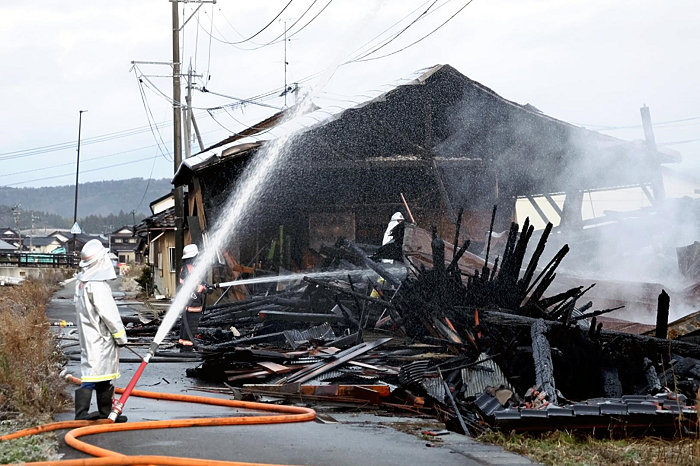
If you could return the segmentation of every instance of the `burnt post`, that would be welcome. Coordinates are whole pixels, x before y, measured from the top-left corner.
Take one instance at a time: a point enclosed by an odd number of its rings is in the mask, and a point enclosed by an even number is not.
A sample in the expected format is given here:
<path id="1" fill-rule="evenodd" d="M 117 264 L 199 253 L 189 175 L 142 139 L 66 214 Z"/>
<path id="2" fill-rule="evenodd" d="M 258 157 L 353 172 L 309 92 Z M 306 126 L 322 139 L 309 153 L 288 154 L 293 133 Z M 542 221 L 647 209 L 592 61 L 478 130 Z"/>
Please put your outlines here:
<path id="1" fill-rule="evenodd" d="M 433 225 L 432 230 L 432 238 L 431 245 L 433 260 L 433 270 L 439 274 L 444 276 L 445 268 L 445 245 L 443 240 L 438 236 L 437 231 L 437 227 Z"/>
<path id="2" fill-rule="evenodd" d="M 670 298 L 668 294 L 663 289 L 658 298 L 657 312 L 656 329 L 655 336 L 658 338 L 665 339 L 667 338 L 668 324 L 669 313 L 670 303 Z"/>

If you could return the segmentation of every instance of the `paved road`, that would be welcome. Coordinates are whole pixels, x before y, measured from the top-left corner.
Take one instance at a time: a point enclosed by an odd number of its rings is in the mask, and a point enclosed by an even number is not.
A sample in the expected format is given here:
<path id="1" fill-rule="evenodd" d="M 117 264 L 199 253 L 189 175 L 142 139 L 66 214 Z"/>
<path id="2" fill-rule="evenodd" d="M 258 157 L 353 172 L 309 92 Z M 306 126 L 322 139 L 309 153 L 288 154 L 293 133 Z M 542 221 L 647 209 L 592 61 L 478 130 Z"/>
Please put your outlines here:
<path id="1" fill-rule="evenodd" d="M 525 458 L 506 452 L 500 448 L 481 444 L 467 437 L 456 434 L 444 436 L 445 443 L 427 447 L 429 442 L 404 431 L 419 431 L 426 420 L 377 416 L 371 413 L 355 414 L 331 413 L 332 418 L 339 422 L 323 423 L 319 421 L 296 424 L 192 428 L 112 433 L 93 436 L 89 439 L 92 444 L 126 454 L 148 454 L 269 463 L 306 465 L 349 466 L 359 464 L 370 466 L 426 466 L 430 465 L 451 466 L 533 464 Z M 232 416 L 232 412 L 241 415 L 250 415 L 256 412 L 131 397 L 124 412 L 132 421 L 176 419 L 198 417 Z M 201 391 L 192 390 L 197 381 L 185 377 L 185 369 L 197 363 L 164 363 L 149 365 L 137 387 L 146 390 L 202 395 Z M 69 284 L 55 295 L 47 311 L 50 321 L 60 320 L 75 321 L 75 313 L 72 301 L 73 284 Z M 122 377 L 116 385 L 124 386 L 134 373 L 137 363 L 121 363 Z M 136 305 L 129 305 L 122 293 L 116 293 L 121 295 L 120 310 L 123 315 L 135 315 Z M 87 457 L 63 444 L 61 450 L 65 459 L 82 458 Z M 71 361 L 68 369 L 79 376 L 78 362 Z M 58 420 L 72 419 L 72 413 L 62 413 L 57 416 Z M 59 330 L 70 339 L 71 327 Z M 118 280 L 112 288 L 119 291 Z M 131 355 L 123 350 L 122 357 Z M 392 427 L 402 425 L 401 431 Z M 66 351 L 75 350 L 74 345 Z"/>

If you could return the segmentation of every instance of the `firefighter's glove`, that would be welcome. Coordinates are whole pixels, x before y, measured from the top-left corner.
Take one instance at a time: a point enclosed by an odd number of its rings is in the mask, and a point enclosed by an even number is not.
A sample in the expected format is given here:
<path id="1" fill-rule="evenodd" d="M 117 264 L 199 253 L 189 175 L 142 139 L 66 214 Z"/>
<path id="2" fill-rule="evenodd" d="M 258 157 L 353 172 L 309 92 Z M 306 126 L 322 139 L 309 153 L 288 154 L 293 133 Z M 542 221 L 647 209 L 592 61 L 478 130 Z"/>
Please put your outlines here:
<path id="1" fill-rule="evenodd" d="M 219 284 L 214 284 L 212 285 L 208 285 L 206 288 L 206 293 L 209 294 L 213 293 L 216 289 L 220 288 Z"/>
<path id="2" fill-rule="evenodd" d="M 123 331 L 123 334 L 118 336 L 119 337 L 114 337 L 114 334 L 113 336 L 116 343 L 119 347 L 122 347 L 126 345 L 128 341 L 127 338 L 125 331 Z"/>

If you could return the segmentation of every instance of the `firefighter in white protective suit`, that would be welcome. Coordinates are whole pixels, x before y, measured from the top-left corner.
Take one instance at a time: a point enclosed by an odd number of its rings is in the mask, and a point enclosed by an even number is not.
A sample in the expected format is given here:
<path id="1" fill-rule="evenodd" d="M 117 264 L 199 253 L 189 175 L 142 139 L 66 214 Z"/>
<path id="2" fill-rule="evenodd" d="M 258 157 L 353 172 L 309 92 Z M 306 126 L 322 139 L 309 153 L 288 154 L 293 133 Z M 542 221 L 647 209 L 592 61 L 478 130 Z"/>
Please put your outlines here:
<path id="1" fill-rule="evenodd" d="M 386 245 L 390 242 L 394 241 L 394 239 L 391 235 L 392 230 L 400 223 L 404 221 L 404 218 L 401 212 L 395 212 L 392 216 L 386 230 L 383 238 L 382 245 Z"/>
<path id="2" fill-rule="evenodd" d="M 100 241 L 95 239 L 86 243 L 81 252 L 81 260 L 79 265 L 82 269 L 77 278 L 75 296 L 75 301 L 81 351 L 81 386 L 75 391 L 75 419 L 91 420 L 108 417 L 111 411 L 114 392 L 113 380 L 119 377 L 119 347 L 127 343 L 126 333 L 108 281 L 116 278 L 114 268 L 106 250 Z M 96 393 L 98 412 L 89 413 L 93 389 Z M 116 422 L 126 422 L 126 416 L 119 416 Z"/>

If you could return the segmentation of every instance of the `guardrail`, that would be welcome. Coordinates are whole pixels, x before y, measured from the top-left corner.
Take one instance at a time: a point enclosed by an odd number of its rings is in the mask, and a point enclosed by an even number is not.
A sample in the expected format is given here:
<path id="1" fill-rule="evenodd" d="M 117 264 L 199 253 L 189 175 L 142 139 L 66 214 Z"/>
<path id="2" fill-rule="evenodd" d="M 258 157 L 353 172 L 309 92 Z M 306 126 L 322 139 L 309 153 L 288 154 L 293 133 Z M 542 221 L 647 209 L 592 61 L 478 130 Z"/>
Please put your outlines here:
<path id="1" fill-rule="evenodd" d="M 0 253 L 0 266 L 28 267 L 31 268 L 74 268 L 78 267 L 79 259 L 78 255 L 68 254 L 30 253 L 20 253 L 15 252 L 11 253 Z"/>

